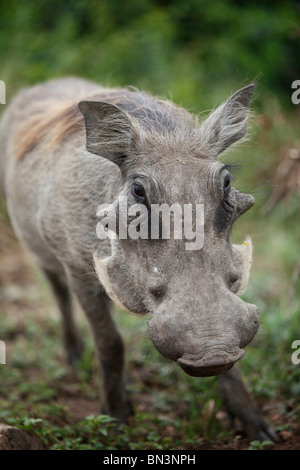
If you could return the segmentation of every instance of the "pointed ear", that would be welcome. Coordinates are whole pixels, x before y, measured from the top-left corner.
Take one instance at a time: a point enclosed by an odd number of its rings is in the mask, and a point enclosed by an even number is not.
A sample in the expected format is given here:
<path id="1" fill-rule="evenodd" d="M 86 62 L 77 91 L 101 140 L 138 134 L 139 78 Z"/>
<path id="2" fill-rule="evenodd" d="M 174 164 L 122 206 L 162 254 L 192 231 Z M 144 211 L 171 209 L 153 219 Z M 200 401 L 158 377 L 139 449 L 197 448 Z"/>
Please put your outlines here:
<path id="1" fill-rule="evenodd" d="M 106 158 L 121 167 L 128 163 L 129 158 L 132 154 L 134 149 L 134 133 L 130 119 L 126 113 L 116 106 L 107 102 L 91 101 L 80 101 L 78 106 L 84 117 L 86 132 L 86 147 L 89 152 L 100 156 Z"/>
<path id="2" fill-rule="evenodd" d="M 215 159 L 222 152 L 235 142 L 243 137 L 246 133 L 247 120 L 249 115 L 248 106 L 256 84 L 250 84 L 233 94 L 229 99 L 210 114 L 200 128 L 200 132 L 203 143 L 210 149 Z"/>

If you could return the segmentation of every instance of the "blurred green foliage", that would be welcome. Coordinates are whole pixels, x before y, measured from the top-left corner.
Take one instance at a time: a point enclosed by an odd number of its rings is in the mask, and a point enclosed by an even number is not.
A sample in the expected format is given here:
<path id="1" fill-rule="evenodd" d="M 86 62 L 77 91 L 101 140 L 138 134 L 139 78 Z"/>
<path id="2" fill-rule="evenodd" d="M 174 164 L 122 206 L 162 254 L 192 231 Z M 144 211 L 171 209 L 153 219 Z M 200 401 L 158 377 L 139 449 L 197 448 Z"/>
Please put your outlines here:
<path id="1" fill-rule="evenodd" d="M 298 53 L 300 44 L 299 2 L 282 0 L 251 2 L 213 0 L 129 0 L 122 2 L 115 0 L 63 0 L 41 0 L 37 1 L 1 0 L 0 5 L 0 49 L 1 79 L 7 83 L 8 93 L 13 93 L 17 88 L 43 80 L 64 75 L 77 75 L 112 85 L 134 85 L 158 94 L 172 93 L 174 101 L 197 110 L 213 106 L 238 86 L 257 78 L 260 83 L 260 95 L 277 93 L 286 104 L 290 103 L 291 82 L 300 76 L 300 65 Z"/>

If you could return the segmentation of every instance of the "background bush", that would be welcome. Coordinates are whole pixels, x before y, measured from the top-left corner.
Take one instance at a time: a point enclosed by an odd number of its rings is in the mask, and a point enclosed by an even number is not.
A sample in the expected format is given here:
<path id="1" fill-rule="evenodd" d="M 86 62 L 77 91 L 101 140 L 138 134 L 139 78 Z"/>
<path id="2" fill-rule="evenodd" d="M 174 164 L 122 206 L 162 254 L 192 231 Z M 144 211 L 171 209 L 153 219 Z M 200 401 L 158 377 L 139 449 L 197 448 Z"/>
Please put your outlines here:
<path id="1" fill-rule="evenodd" d="M 19 87 L 52 77 L 74 74 L 114 85 L 133 85 L 160 94 L 171 92 L 174 100 L 196 109 L 209 107 L 230 90 L 257 77 L 260 81 L 260 95 L 278 94 L 286 106 L 290 101 L 290 86 L 295 77 L 300 76 L 299 49 L 299 2 L 277 0 L 273 1 L 249 2 L 213 0 L 129 0 L 122 2 L 115 0 L 64 0 L 45 0 L 33 1 L 3 0 L 0 4 L 0 51 L 1 77 L 12 91 Z"/>

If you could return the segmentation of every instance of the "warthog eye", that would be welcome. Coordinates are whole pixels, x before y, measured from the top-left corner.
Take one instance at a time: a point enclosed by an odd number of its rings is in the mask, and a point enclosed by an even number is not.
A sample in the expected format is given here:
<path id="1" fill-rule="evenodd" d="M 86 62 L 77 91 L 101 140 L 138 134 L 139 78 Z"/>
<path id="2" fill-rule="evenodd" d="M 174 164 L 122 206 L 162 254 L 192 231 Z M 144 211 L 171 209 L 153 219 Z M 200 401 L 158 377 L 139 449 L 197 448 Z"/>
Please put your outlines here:
<path id="1" fill-rule="evenodd" d="M 224 194 L 227 195 L 228 195 L 231 189 L 231 175 L 227 174 L 224 179 Z"/>
<path id="2" fill-rule="evenodd" d="M 144 188 L 139 184 L 135 184 L 137 183 L 133 184 L 131 188 L 131 192 L 135 199 L 140 203 L 145 203 L 146 201 L 146 196 Z"/>
<path id="3" fill-rule="evenodd" d="M 227 212 L 231 215 L 233 213 L 234 209 L 234 204 L 230 197 L 231 187 L 231 181 L 232 177 L 230 174 L 226 174 L 226 175 L 223 182 L 223 192 L 224 196 L 223 197 L 223 206 L 226 211 Z"/>

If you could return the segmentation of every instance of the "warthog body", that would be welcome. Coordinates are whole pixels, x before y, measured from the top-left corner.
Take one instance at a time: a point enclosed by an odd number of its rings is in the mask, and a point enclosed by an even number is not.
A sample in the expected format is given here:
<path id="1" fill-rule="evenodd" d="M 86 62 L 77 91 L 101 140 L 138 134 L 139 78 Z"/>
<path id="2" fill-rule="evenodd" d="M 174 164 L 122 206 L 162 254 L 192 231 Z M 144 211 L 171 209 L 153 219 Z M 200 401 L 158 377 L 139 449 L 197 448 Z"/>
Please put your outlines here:
<path id="1" fill-rule="evenodd" d="M 133 412 L 124 386 L 123 343 L 110 315 L 110 302 L 104 290 L 121 308 L 137 314 L 147 313 L 151 316 L 148 325 L 149 335 L 155 346 L 165 357 L 177 362 L 184 371 L 193 376 L 220 375 L 222 393 L 230 413 L 239 416 L 250 435 L 264 437 L 272 432 L 259 415 L 243 387 L 234 364 L 243 356 L 243 349 L 253 338 L 258 328 L 259 318 L 256 306 L 242 301 L 238 295 L 247 285 L 251 260 L 251 242 L 240 247 L 231 244 L 231 229 L 235 220 L 254 204 L 252 196 L 240 193 L 231 186 L 229 169 L 217 160 L 221 152 L 245 135 L 249 101 L 255 86 L 250 85 L 237 92 L 201 123 L 187 111 L 169 102 L 159 100 L 141 92 L 125 89 L 107 89 L 83 80 L 70 78 L 52 81 L 21 91 L 3 115 L 0 132 L 1 176 L 9 213 L 16 233 L 44 271 L 51 284 L 63 318 L 64 338 L 69 361 L 73 362 L 80 357 L 82 345 L 72 317 L 71 292 L 76 296 L 91 325 L 102 371 L 103 383 L 103 411 L 124 420 Z M 118 214 L 118 196 L 126 196 L 129 208 L 139 202 L 150 216 L 152 204 L 204 204 L 204 244 L 200 250 L 185 250 L 185 240 L 170 235 L 170 239 L 120 239 L 116 228 L 115 238 L 99 240 L 96 234 L 97 206 L 110 203 Z"/>

